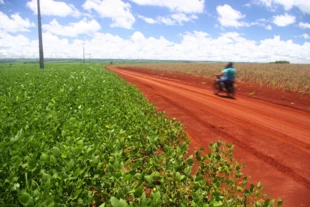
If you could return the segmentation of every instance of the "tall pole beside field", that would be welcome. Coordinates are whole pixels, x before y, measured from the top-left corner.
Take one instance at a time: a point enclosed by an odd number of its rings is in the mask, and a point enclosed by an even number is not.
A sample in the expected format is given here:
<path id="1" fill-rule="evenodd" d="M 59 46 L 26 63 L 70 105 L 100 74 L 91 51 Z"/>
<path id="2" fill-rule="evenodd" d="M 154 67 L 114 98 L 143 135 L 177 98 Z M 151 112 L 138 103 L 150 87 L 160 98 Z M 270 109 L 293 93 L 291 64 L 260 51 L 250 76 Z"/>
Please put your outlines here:
<path id="1" fill-rule="evenodd" d="M 83 63 L 85 63 L 85 51 L 84 47 L 85 43 L 83 43 Z"/>
<path id="2" fill-rule="evenodd" d="M 37 4 L 38 16 L 38 26 L 39 42 L 39 52 L 40 64 L 40 68 L 43 69 L 44 69 L 44 64 L 43 47 L 42 34 L 41 21 L 40 4 L 40 0 L 37 0 Z"/>

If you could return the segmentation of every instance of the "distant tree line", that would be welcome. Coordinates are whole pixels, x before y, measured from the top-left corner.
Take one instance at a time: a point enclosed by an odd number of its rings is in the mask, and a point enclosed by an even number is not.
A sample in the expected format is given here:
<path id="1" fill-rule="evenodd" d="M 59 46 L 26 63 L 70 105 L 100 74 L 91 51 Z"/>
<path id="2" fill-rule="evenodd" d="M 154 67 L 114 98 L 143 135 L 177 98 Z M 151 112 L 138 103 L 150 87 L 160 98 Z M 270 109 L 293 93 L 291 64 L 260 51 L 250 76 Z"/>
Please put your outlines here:
<path id="1" fill-rule="evenodd" d="M 283 64 L 290 64 L 290 62 L 288 61 L 283 60 L 279 60 L 279 61 L 272 62 L 270 63 Z"/>

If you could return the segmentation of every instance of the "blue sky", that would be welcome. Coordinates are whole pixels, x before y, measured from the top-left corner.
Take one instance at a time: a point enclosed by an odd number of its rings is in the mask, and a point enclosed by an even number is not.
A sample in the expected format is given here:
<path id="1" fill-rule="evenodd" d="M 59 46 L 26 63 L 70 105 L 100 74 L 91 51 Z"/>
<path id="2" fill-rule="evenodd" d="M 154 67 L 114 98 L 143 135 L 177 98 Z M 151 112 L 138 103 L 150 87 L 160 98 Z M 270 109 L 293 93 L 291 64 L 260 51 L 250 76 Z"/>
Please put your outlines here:
<path id="1" fill-rule="evenodd" d="M 251 62 L 269 62 L 279 60 L 287 60 L 293 63 L 310 63 L 310 0 L 304 0 L 211 0 L 73 0 L 40 0 L 41 5 L 44 57 L 49 58 L 83 58 L 83 42 L 87 58 L 153 59 L 172 60 L 234 61 Z M 37 0 L 0 0 L 0 58 L 38 58 L 37 6 Z"/>

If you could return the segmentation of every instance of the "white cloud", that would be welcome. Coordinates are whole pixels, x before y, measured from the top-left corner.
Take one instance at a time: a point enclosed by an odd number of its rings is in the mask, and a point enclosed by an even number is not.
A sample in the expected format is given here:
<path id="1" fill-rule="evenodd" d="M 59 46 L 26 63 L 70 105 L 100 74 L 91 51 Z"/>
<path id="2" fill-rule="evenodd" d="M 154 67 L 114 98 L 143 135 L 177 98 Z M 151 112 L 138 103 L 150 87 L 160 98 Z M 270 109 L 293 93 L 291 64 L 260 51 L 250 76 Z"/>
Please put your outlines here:
<path id="1" fill-rule="evenodd" d="M 165 16 L 165 17 L 160 16 L 155 19 L 151 18 L 149 18 L 139 15 L 138 17 L 142 19 L 146 22 L 150 24 L 159 24 L 174 25 L 183 25 L 183 22 L 189 22 L 199 18 L 197 16 L 193 14 L 191 15 L 187 15 L 183 13 L 176 13 L 178 14 L 173 14 L 169 16 Z"/>
<path id="2" fill-rule="evenodd" d="M 0 38 L 6 41 L 0 41 L 0 50 L 0 56 L 4 58 L 38 58 L 39 56 L 38 44 L 38 40 L 30 40 L 26 37 L 22 35 L 17 35 L 15 36 L 0 32 Z M 83 54 L 82 49 L 83 45 L 81 40 L 73 41 L 70 45 L 68 39 L 62 39 L 48 32 L 43 33 L 43 40 L 44 58 L 77 58 L 82 57 Z M 5 48 L 3 51 L 1 48 Z"/>
<path id="3" fill-rule="evenodd" d="M 0 30 L 0 39 L 6 40 L 4 41 L 0 41 L 0 48 L 3 47 L 8 48 L 12 48 L 18 46 L 25 46 L 29 45 L 30 41 L 28 38 L 23 35 L 19 34 L 15 36 L 13 36 L 8 33 L 4 32 Z M 19 41 L 16 41 L 17 40 Z"/>
<path id="4" fill-rule="evenodd" d="M 14 14 L 9 17 L 4 13 L 0 11 L 0 30 L 4 30 L 4 31 L 13 33 L 20 32 L 27 32 L 31 31 L 28 29 L 35 26 L 36 25 L 28 20 L 30 19 L 24 19 L 17 13 Z"/>
<path id="5" fill-rule="evenodd" d="M 19 34 L 15 36 L 0 30 L 0 40 L 1 38 L 0 45 L 0 57 L 7 58 L 21 58 L 28 57 L 30 58 L 38 56 L 38 45 L 36 41 L 32 41 L 23 35 Z"/>
<path id="6" fill-rule="evenodd" d="M 272 7 L 273 5 L 273 0 L 256 0 L 255 2 L 265 5 L 267 7 Z"/>
<path id="7" fill-rule="evenodd" d="M 281 41 L 280 36 L 276 36 L 272 39 L 266 39 L 259 42 L 247 39 L 236 33 L 224 33 L 217 38 L 213 38 L 206 34 L 202 35 L 202 33 L 195 32 L 193 33 L 188 33 L 184 35 L 183 40 L 180 47 L 185 49 L 181 52 L 187 54 L 188 59 L 209 60 L 221 61 L 226 60 L 231 60 L 236 62 L 240 61 L 245 62 L 270 62 L 282 59 L 297 63 L 310 62 L 308 55 L 308 51 L 310 50 L 310 43 L 306 43 L 302 45 L 294 44 L 291 40 L 287 41 Z"/>
<path id="8" fill-rule="evenodd" d="M 134 32 L 134 33 L 131 37 L 131 39 L 132 41 L 137 43 L 140 44 L 141 44 L 141 41 L 143 43 L 146 39 L 142 33 L 137 31 L 138 32 Z"/>
<path id="9" fill-rule="evenodd" d="M 175 14 L 171 15 L 171 18 L 180 25 L 184 24 L 182 23 L 184 22 L 188 22 L 193 20 L 194 19 L 198 19 L 197 15 L 192 15 L 188 16 L 182 13 L 178 13 L 180 14 Z"/>
<path id="10" fill-rule="evenodd" d="M 270 21 L 264 18 L 261 18 L 250 24 L 251 26 L 253 25 L 257 25 L 264 28 L 268 30 L 272 30 L 272 26 L 268 24 L 270 23 Z"/>
<path id="11" fill-rule="evenodd" d="M 299 25 L 300 28 L 305 29 L 310 29 L 310 23 L 308 23 L 300 22 Z"/>
<path id="12" fill-rule="evenodd" d="M 273 19 L 273 23 L 278 26 L 285 27 L 283 26 L 287 26 L 291 24 L 295 23 L 296 18 L 294 17 L 296 16 L 288 15 L 287 13 L 284 15 L 274 16 Z"/>
<path id="13" fill-rule="evenodd" d="M 82 57 L 83 52 L 82 51 L 83 45 L 83 41 L 77 41 L 79 42 L 74 41 L 70 44 L 68 40 L 69 39 L 64 38 L 62 39 L 55 35 L 49 32 L 45 32 L 44 34 L 43 32 L 43 39 L 44 55 L 45 57 L 56 58 L 67 58 Z M 60 51 L 64 51 L 62 53 L 58 52 Z"/>
<path id="14" fill-rule="evenodd" d="M 309 35 L 305 33 L 305 34 L 300 35 L 305 39 L 310 39 L 310 36 Z"/>
<path id="15" fill-rule="evenodd" d="M 165 7 L 169 8 L 172 12 L 183 13 L 202 13 L 204 10 L 204 0 L 194 0 L 196 1 L 190 0 L 130 0 L 133 2 L 139 5 L 157 6 L 161 7 Z"/>
<path id="16" fill-rule="evenodd" d="M 90 54 L 92 58 L 109 58 L 132 59 L 166 59 L 175 60 L 206 60 L 221 61 L 230 60 L 236 62 L 270 62 L 282 59 L 287 60 L 293 63 L 310 63 L 309 53 L 310 49 L 310 42 L 306 42 L 302 44 L 295 43 L 291 40 L 283 41 L 280 36 L 274 36 L 273 38 L 265 39 L 259 42 L 247 39 L 238 33 L 224 33 L 217 37 L 213 37 L 202 31 L 188 32 L 181 34 L 182 41 L 178 43 L 170 41 L 162 37 L 157 38 L 151 37 L 146 37 L 143 33 L 136 31 L 129 38 L 125 38 L 107 33 L 94 33 L 89 40 L 86 40 L 85 49 L 85 55 Z M 44 56 L 47 58 L 55 57 L 70 58 L 83 58 L 83 44 L 84 40 L 79 39 L 69 40 L 65 38 L 60 38 L 46 31 L 43 35 Z M 26 37 L 21 35 L 13 36 L 0 31 L 0 48 L 6 47 L 0 50 L 0 56 L 5 58 L 10 57 L 19 57 L 38 58 L 38 40 L 32 41 Z"/>
<path id="17" fill-rule="evenodd" d="M 162 23 L 168 25 L 175 25 L 175 22 L 172 18 L 168 17 L 157 17 L 157 22 Z"/>
<path id="18" fill-rule="evenodd" d="M 112 19 L 112 24 L 109 26 L 114 27 L 119 27 L 127 29 L 132 29 L 132 25 L 133 25 L 135 21 L 135 17 L 132 14 L 130 10 L 131 10 L 131 5 L 120 0 L 85 0 L 87 1 L 83 4 L 83 8 L 89 11 L 94 10 L 103 18 L 108 18 Z"/>
<path id="19" fill-rule="evenodd" d="M 279 5 L 284 7 L 285 10 L 288 11 L 292 9 L 293 7 L 297 7 L 299 9 L 304 13 L 306 14 L 310 14 L 310 1 L 306 0 L 255 0 L 259 3 L 264 5 L 269 8 L 273 9 L 277 6 Z"/>
<path id="20" fill-rule="evenodd" d="M 283 6 L 286 11 L 287 9 L 287 11 L 293 8 L 293 7 L 297 7 L 298 8 L 304 13 L 310 14 L 310 2 L 307 0 L 274 0 L 275 5 L 276 4 L 279 4 Z"/>
<path id="21" fill-rule="evenodd" d="M 293 40 L 283 41 L 281 40 L 280 36 L 274 36 L 274 38 L 272 39 L 266 39 L 261 41 L 260 44 L 257 49 L 261 52 L 263 56 L 269 56 L 270 58 L 269 59 L 271 63 L 271 61 L 282 60 L 287 60 L 291 62 L 300 63 L 305 62 L 309 63 L 310 59 L 307 54 L 310 49 L 310 42 L 306 42 L 302 45 L 296 44 L 291 41 Z M 304 50 L 306 51 L 301 51 Z"/>
<path id="22" fill-rule="evenodd" d="M 55 19 L 51 22 L 48 24 L 43 24 L 42 28 L 51 33 L 63 36 L 67 36 L 74 37 L 78 36 L 80 34 L 91 34 L 100 30 L 101 26 L 100 27 L 99 23 L 95 20 L 86 21 L 88 20 L 85 18 L 80 21 L 75 23 L 70 23 L 69 25 L 63 26 L 65 25 L 60 25 L 56 19 Z"/>
<path id="23" fill-rule="evenodd" d="M 68 4 L 64 2 L 60 1 L 49 0 L 45 0 L 40 2 L 40 9 L 42 15 L 53 16 L 58 16 L 62 17 L 71 16 L 78 17 L 81 15 L 79 11 L 77 10 L 73 4 Z M 37 13 L 37 0 L 32 0 L 28 2 L 27 1 L 27 5 L 36 15 Z"/>
<path id="24" fill-rule="evenodd" d="M 4 0 L 0 0 L 0 4 L 4 4 Z"/>
<path id="25" fill-rule="evenodd" d="M 217 6 L 217 8 L 216 9 L 219 15 L 218 20 L 223 27 L 240 27 L 249 26 L 249 24 L 245 22 L 239 21 L 244 18 L 245 18 L 245 15 L 242 15 L 239 11 L 235 10 L 229 5 L 226 4 L 222 6 Z"/>
<path id="26" fill-rule="evenodd" d="M 146 22 L 146 23 L 151 24 L 156 24 L 157 23 L 156 20 L 152 19 L 154 18 L 150 18 L 140 15 L 138 15 L 138 17 Z"/>

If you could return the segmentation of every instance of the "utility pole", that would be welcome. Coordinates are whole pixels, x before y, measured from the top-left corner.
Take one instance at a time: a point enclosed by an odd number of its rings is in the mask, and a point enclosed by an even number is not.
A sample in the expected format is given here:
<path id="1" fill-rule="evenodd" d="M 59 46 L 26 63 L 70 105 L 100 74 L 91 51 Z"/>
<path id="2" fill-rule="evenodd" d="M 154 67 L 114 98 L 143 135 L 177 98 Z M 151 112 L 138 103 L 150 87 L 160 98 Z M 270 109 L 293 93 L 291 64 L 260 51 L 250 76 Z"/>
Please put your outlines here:
<path id="1" fill-rule="evenodd" d="M 84 47 L 85 43 L 83 43 L 83 63 L 85 63 L 85 51 Z"/>
<path id="2" fill-rule="evenodd" d="M 90 64 L 91 62 L 91 54 L 89 53 L 85 55 L 88 56 L 89 60 L 88 60 Z M 86 56 L 86 58 L 87 58 L 87 57 Z"/>
<path id="3" fill-rule="evenodd" d="M 40 4 L 40 0 L 37 0 L 37 4 L 38 16 L 38 26 L 39 42 L 39 52 L 40 64 L 40 68 L 43 69 L 44 69 L 44 64 L 43 47 L 42 34 L 41 21 Z"/>

